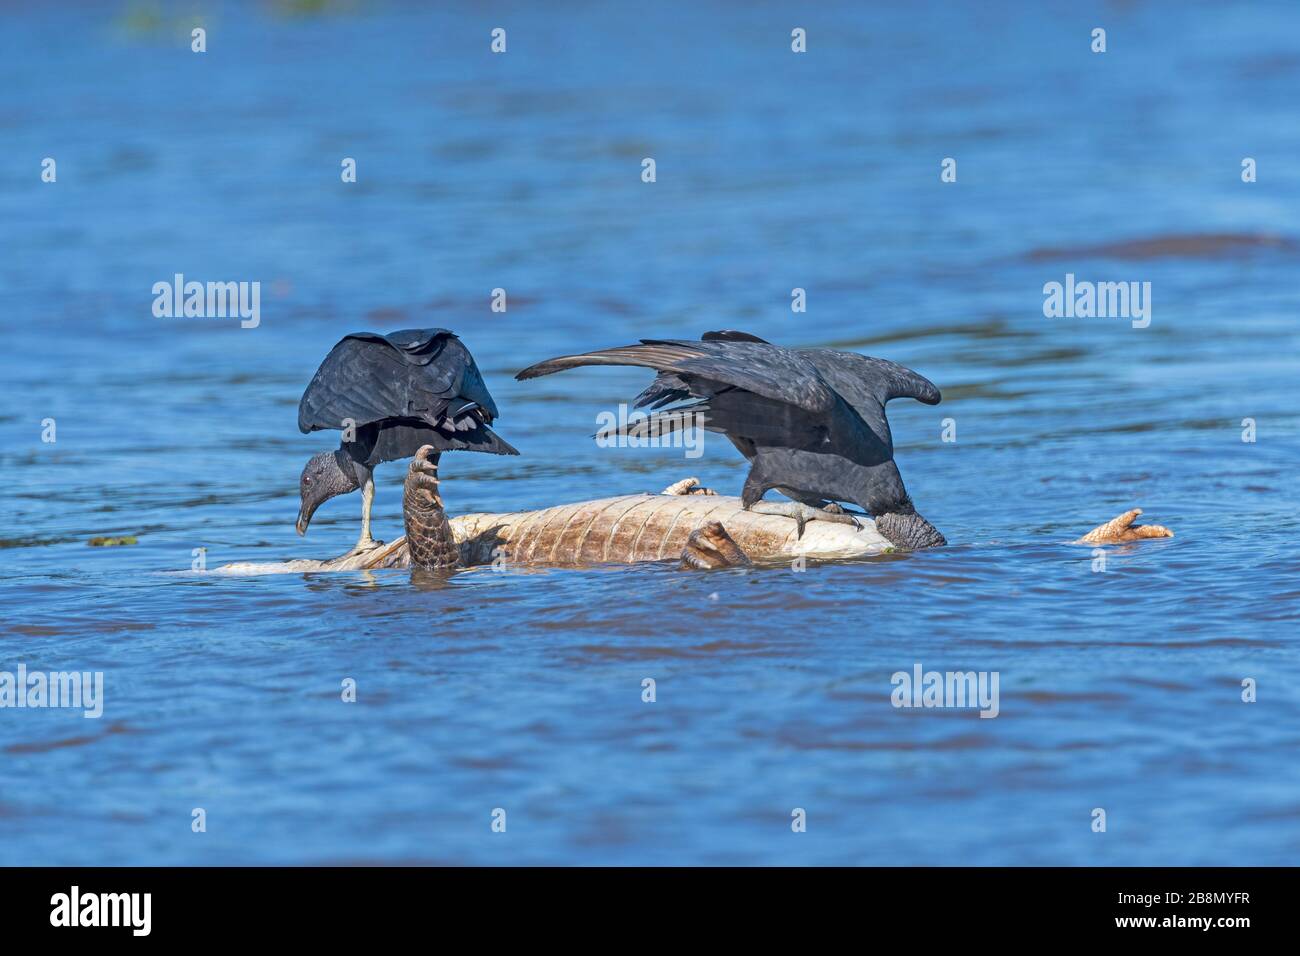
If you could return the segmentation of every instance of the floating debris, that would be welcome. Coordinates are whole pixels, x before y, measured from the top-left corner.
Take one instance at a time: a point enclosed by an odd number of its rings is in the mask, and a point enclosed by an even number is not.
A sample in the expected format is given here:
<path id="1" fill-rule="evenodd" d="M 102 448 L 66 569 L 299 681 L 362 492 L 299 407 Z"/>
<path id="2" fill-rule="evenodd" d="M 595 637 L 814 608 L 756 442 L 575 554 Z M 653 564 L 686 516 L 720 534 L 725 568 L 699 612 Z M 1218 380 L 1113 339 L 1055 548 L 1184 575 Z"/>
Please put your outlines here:
<path id="1" fill-rule="evenodd" d="M 117 537 L 103 536 L 93 537 L 87 542 L 89 546 L 96 547 L 111 547 L 133 545 L 137 544 L 137 538 L 132 535 L 126 535 Z"/>

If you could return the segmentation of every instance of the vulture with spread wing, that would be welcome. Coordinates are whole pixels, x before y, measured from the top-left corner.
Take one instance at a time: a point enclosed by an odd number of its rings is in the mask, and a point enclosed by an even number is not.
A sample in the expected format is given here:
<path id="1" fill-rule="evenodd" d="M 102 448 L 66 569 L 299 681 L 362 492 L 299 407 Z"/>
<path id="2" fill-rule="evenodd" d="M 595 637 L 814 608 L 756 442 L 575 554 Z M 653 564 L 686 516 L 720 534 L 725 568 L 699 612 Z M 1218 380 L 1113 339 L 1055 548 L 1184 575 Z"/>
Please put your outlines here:
<path id="1" fill-rule="evenodd" d="M 648 420 L 623 426 L 619 433 L 660 435 L 675 428 L 697 426 L 725 434 L 752 465 L 741 494 L 746 509 L 792 516 L 802 525 L 807 520 L 852 521 L 835 503 L 854 502 L 875 519 L 878 531 L 896 545 L 909 550 L 946 544 L 944 537 L 915 511 L 893 458 L 893 442 L 884 407 L 890 399 L 908 397 L 932 406 L 940 401 L 940 391 L 926 378 L 896 363 L 851 352 L 820 348 L 786 349 L 741 331 L 706 332 L 701 341 L 644 339 L 639 344 L 550 359 L 522 370 L 516 378 L 528 379 L 586 365 L 642 366 L 658 371 L 655 380 L 636 398 L 635 406 L 653 409 Z M 760 501 L 769 489 L 793 498 L 794 505 Z"/>

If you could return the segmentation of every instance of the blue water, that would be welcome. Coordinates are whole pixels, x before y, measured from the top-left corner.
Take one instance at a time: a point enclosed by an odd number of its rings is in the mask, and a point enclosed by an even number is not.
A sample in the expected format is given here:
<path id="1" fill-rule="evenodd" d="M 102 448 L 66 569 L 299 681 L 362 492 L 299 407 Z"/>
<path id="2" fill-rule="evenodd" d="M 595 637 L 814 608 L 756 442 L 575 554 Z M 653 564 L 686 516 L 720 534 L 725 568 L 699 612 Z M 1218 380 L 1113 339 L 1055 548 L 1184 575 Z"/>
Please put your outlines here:
<path id="1" fill-rule="evenodd" d="M 190 5 L 29 5 L 0 13 L 0 463 L 0 669 L 103 671 L 104 717 L 57 709 L 0 710 L 0 864 L 489 863 L 1287 864 L 1300 853 L 1300 588 L 1296 510 L 1300 161 L 1300 7 L 1169 1 L 1116 4 L 441 4 L 354 4 L 343 13 L 276 4 L 203 4 L 209 52 L 189 52 Z M 458 330 L 490 382 L 517 460 L 458 453 L 443 460 L 444 494 L 451 512 L 526 508 L 662 487 L 688 474 L 735 494 L 746 472 L 728 443 L 710 440 L 698 461 L 671 450 L 596 448 L 595 416 L 637 393 L 647 372 L 598 368 L 517 384 L 513 372 L 551 354 L 732 326 L 787 344 L 853 348 L 913 366 L 943 388 L 943 405 L 891 404 L 898 462 L 917 506 L 952 542 L 936 552 L 790 570 L 683 573 L 666 566 L 461 573 L 437 585 L 397 572 L 228 578 L 189 572 L 195 547 L 210 564 L 341 554 L 357 534 L 357 495 L 326 504 L 304 540 L 293 533 L 300 465 L 331 439 L 296 432 L 297 399 L 326 350 L 345 332 L 435 325 Z M 890 674 L 915 666 L 1000 673 L 1001 714 L 892 708 Z M 262 282 L 261 323 L 153 317 L 151 286 L 180 272 L 190 279 Z M 1151 282 L 1152 320 L 1044 318 L 1042 286 L 1065 277 Z M 1105 573 L 1073 538 L 1133 505 L 1177 537 L 1108 548 Z M 400 464 L 380 468 L 376 535 L 400 535 Z M 135 546 L 88 548 L 96 535 L 135 535 Z M 808 29 L 808 53 L 790 53 L 792 27 Z M 494 26 L 507 28 L 507 54 L 488 52 Z M 342 158 L 357 159 L 358 183 L 340 182 Z M 939 182 L 944 157 L 958 159 L 957 183 Z M 1089 51 L 1094 26 L 1107 28 L 1107 53 Z M 792 288 L 807 289 L 808 312 L 791 313 Z M 1241 182 L 1242 157 L 1258 161 L 1258 182 Z M 640 181 L 642 158 L 657 159 L 657 183 Z M 488 310 L 495 287 L 508 290 L 506 313 Z M 40 181 L 42 158 L 57 160 L 57 182 Z M 1258 681 L 1258 702 L 1242 703 L 1242 679 Z M 339 700 L 343 678 L 357 681 L 357 703 Z M 807 811 L 807 833 L 791 832 L 792 809 Z"/>

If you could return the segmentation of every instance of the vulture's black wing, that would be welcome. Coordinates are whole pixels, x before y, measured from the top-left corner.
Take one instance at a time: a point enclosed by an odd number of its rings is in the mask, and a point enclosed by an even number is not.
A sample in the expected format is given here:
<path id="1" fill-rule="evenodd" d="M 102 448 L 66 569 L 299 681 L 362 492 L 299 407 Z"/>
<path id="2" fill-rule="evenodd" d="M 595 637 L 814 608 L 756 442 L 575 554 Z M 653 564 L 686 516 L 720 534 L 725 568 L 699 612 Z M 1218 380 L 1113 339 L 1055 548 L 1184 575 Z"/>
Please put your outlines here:
<path id="1" fill-rule="evenodd" d="M 516 379 L 525 380 L 576 367 L 592 365 L 616 365 L 648 367 L 672 376 L 695 397 L 708 398 L 725 388 L 741 389 L 775 402 L 790 405 L 814 415 L 829 413 L 839 399 L 811 363 L 794 351 L 763 342 L 715 340 L 700 341 L 643 339 L 639 344 L 555 358 L 530 366 L 517 374 Z"/>
<path id="2" fill-rule="evenodd" d="M 767 343 L 745 333 L 711 333 L 701 342 L 677 340 L 643 340 L 641 344 L 552 359 L 521 371 L 516 378 L 527 379 L 583 365 L 626 365 L 651 367 L 660 373 L 651 385 L 636 398 L 636 405 L 660 409 L 651 418 L 655 435 L 698 424 L 727 435 L 748 458 L 758 445 L 819 450 L 832 432 L 862 435 L 870 442 L 870 433 L 847 402 L 827 382 L 814 365 L 796 351 Z M 875 459 L 888 454 L 874 441 L 871 453 Z M 620 431 L 635 435 L 643 425 L 632 423 Z M 696 402 L 671 408 L 663 407 L 693 397 Z"/>
<path id="3" fill-rule="evenodd" d="M 911 398 L 928 405 L 939 404 L 942 394 L 933 383 L 919 374 L 897 363 L 856 353 L 830 349 L 799 349 L 800 354 L 806 356 L 819 372 L 843 398 L 847 400 L 869 428 L 892 448 L 892 441 L 885 413 L 885 404 L 895 398 Z"/>
<path id="4" fill-rule="evenodd" d="M 660 372 L 651 384 L 634 400 L 635 408 L 648 407 L 658 409 L 675 402 L 683 401 L 692 394 L 690 387 L 684 380 L 672 372 Z M 770 344 L 758 337 L 748 333 L 733 330 L 707 331 L 701 337 L 701 341 L 725 341 Z"/>
<path id="5" fill-rule="evenodd" d="M 298 428 L 305 433 L 320 429 L 341 429 L 346 419 L 359 426 L 392 418 L 415 418 L 436 426 L 448 417 L 455 421 L 477 407 L 486 423 L 497 417 L 497 409 L 469 352 L 454 334 L 444 329 L 403 330 L 385 335 L 365 332 L 346 335 L 328 354 L 300 399 Z"/>
<path id="6" fill-rule="evenodd" d="M 372 467 L 384 462 L 411 458 L 423 445 L 432 445 L 437 451 L 468 450 L 494 454 L 517 455 L 517 451 L 486 425 L 471 416 L 466 416 L 460 423 L 473 423 L 456 431 L 448 424 L 433 428 L 420 419 L 387 419 L 381 428 L 378 424 L 360 428 L 354 442 L 344 442 L 343 447 L 357 461 Z"/>
<path id="7" fill-rule="evenodd" d="M 808 357 L 822 375 L 846 398 L 855 405 L 870 400 L 882 405 L 895 398 L 911 398 L 928 405 L 938 404 L 941 399 L 941 392 L 932 382 L 914 371 L 895 362 L 851 352 L 829 349 L 798 349 L 800 353 Z"/>

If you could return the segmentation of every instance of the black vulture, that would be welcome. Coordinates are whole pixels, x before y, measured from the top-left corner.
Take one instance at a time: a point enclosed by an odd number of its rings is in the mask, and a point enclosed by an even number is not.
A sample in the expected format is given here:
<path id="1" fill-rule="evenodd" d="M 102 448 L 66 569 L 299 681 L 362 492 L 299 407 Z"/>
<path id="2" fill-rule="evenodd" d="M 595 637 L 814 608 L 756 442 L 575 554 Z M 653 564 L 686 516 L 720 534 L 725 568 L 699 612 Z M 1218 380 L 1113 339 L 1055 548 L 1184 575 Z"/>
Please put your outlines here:
<path id="1" fill-rule="evenodd" d="M 898 546 L 909 550 L 946 544 L 942 535 L 915 511 L 895 463 L 885 404 L 893 398 L 908 397 L 933 406 L 942 399 L 939 390 L 924 377 L 896 363 L 851 352 L 822 348 L 785 348 L 740 331 L 706 332 L 701 341 L 642 339 L 640 344 L 551 359 L 526 368 L 515 377 L 522 380 L 586 365 L 622 365 L 654 368 L 659 374 L 634 403 L 655 410 L 648 420 L 623 426 L 621 434 L 657 434 L 697 424 L 726 435 L 752 465 L 740 496 L 746 509 L 795 517 L 802 531 L 805 520 L 852 520 L 836 503 L 854 502 L 875 519 L 879 532 Z M 774 488 L 797 504 L 761 502 L 762 495 Z"/>
<path id="2" fill-rule="evenodd" d="M 439 328 L 395 331 L 386 335 L 368 332 L 351 333 L 338 342 L 325 358 L 304 393 L 299 406 L 298 425 L 303 434 L 326 428 L 345 431 L 339 449 L 318 453 L 307 462 L 300 477 L 301 505 L 296 527 L 304 535 L 316 508 L 329 498 L 363 488 L 361 532 L 353 554 L 380 545 L 370 536 L 370 512 L 374 494 L 373 468 L 380 463 L 411 457 L 421 446 L 430 445 L 435 451 L 468 450 L 510 455 L 519 453 L 488 427 L 499 413 L 470 352 L 453 332 Z"/>

